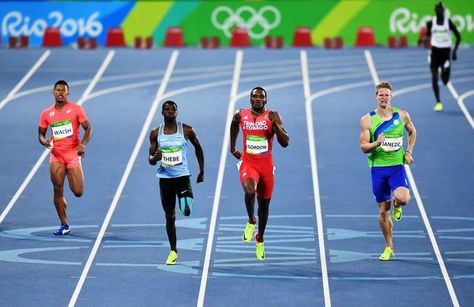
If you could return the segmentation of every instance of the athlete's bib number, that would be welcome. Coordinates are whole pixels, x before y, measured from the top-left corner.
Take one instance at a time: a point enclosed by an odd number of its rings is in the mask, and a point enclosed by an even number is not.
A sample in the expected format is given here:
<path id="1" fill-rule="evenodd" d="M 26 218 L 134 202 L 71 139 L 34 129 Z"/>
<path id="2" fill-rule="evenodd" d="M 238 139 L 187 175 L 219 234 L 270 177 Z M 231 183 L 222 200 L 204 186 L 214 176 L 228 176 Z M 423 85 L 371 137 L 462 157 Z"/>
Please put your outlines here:
<path id="1" fill-rule="evenodd" d="M 161 149 L 162 153 L 162 165 L 165 166 L 174 166 L 182 163 L 183 159 L 181 147 L 175 147 L 171 148 L 163 148 Z"/>
<path id="2" fill-rule="evenodd" d="M 65 121 L 56 122 L 51 125 L 52 129 L 52 133 L 54 138 L 54 140 L 58 140 L 73 136 L 73 128 L 72 124 L 70 120 L 63 120 Z"/>
<path id="3" fill-rule="evenodd" d="M 246 138 L 246 153 L 251 154 L 263 154 L 268 152 L 268 141 L 266 137 L 262 136 L 256 136 L 248 135 Z"/>
<path id="4" fill-rule="evenodd" d="M 381 147 L 384 151 L 388 152 L 392 152 L 400 150 L 400 149 L 403 145 L 403 137 L 393 138 L 387 138 L 387 136 L 383 142 L 382 141 Z"/>

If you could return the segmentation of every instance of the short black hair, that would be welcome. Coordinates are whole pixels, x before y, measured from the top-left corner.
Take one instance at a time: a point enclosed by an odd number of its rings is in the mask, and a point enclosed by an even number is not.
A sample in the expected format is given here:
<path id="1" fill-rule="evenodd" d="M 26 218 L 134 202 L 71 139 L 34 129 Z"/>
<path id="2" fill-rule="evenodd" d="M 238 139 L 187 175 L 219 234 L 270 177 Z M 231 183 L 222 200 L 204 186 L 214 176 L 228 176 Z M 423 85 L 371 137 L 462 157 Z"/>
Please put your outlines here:
<path id="1" fill-rule="evenodd" d="M 164 111 L 165 105 L 174 105 L 176 107 L 176 111 L 178 109 L 177 105 L 174 101 L 168 100 L 166 101 L 162 104 L 162 111 Z"/>
<path id="2" fill-rule="evenodd" d="M 58 80 L 54 85 L 54 89 L 56 89 L 56 86 L 59 85 L 64 85 L 68 88 L 66 89 L 69 90 L 69 86 L 67 82 L 64 80 Z"/>
<path id="3" fill-rule="evenodd" d="M 437 3 L 435 7 L 435 10 L 443 10 L 444 12 L 445 8 L 445 4 L 444 6 L 443 1 L 442 3 L 441 1 Z"/>
<path id="4" fill-rule="evenodd" d="M 262 90 L 265 94 L 265 98 L 267 98 L 267 94 L 266 90 L 262 87 L 258 87 L 260 86 L 256 87 L 255 87 L 251 90 L 250 95 L 250 99 L 252 98 L 252 94 L 254 90 L 259 89 L 257 90 Z"/>

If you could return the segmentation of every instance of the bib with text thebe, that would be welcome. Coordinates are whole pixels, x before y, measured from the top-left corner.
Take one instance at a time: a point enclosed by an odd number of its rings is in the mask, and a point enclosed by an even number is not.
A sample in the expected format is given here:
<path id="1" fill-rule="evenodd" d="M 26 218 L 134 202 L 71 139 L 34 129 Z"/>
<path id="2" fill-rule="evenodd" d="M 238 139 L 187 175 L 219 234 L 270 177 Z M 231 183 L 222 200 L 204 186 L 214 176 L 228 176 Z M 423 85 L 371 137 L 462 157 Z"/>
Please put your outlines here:
<path id="1" fill-rule="evenodd" d="M 174 166 L 182 163 L 183 162 L 183 158 L 181 146 L 176 146 L 178 147 L 161 148 L 162 154 L 162 164 L 165 166 Z"/>

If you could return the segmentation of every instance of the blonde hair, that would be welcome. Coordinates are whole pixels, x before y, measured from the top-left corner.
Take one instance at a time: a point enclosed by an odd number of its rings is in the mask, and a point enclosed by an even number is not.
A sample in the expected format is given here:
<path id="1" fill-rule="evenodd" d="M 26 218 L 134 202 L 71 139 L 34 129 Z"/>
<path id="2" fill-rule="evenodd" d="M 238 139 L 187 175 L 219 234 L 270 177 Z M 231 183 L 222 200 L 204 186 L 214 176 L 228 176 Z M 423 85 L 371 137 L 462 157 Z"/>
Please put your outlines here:
<path id="1" fill-rule="evenodd" d="M 378 83 L 375 88 L 376 88 L 376 94 L 375 92 L 376 96 L 378 94 L 378 90 L 382 88 L 385 88 L 390 90 L 391 92 L 392 90 L 392 85 L 387 81 L 383 81 L 379 83 Z"/>

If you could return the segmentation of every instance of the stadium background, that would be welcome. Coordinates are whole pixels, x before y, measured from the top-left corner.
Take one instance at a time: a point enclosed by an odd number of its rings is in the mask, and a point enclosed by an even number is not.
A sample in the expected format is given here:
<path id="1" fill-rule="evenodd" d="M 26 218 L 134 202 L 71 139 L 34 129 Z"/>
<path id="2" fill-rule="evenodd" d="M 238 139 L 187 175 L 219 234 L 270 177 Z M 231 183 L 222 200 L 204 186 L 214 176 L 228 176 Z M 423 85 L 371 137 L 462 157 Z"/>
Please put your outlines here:
<path id="1" fill-rule="evenodd" d="M 384 1 L 374 0 L 340 1 L 326 0 L 283 1 L 3 1 L 0 7 L 2 45 L 6 46 L 8 37 L 26 35 L 30 37 L 30 46 L 40 46 L 44 30 L 48 26 L 54 26 L 60 29 L 64 44 L 73 46 L 79 37 L 97 37 L 99 46 L 104 44 L 107 29 L 114 27 L 122 27 L 127 44 L 132 46 L 135 36 L 152 36 L 156 46 L 162 46 L 167 28 L 171 26 L 182 27 L 185 44 L 189 46 L 198 46 L 201 36 L 218 36 L 224 46 L 228 46 L 232 28 L 239 25 L 248 28 L 252 45 L 262 45 L 265 35 L 282 35 L 286 45 L 291 45 L 295 28 L 303 26 L 311 29 L 312 42 L 316 45 L 321 45 L 324 37 L 342 36 L 345 46 L 352 46 L 355 40 L 357 29 L 362 26 L 374 28 L 376 44 L 386 44 L 388 36 L 407 36 L 410 45 L 416 45 L 421 27 L 433 16 L 435 1 L 417 0 Z M 473 44 L 474 38 L 473 1 L 459 0 L 444 1 L 448 9 L 447 14 L 454 22 L 460 30 L 464 43 Z"/>

